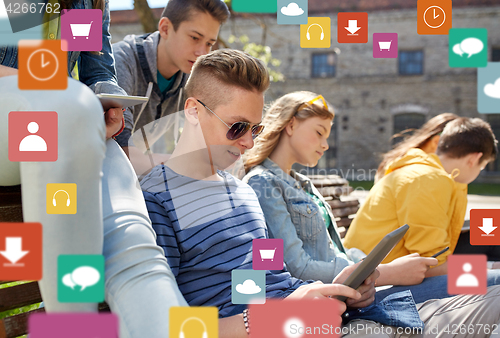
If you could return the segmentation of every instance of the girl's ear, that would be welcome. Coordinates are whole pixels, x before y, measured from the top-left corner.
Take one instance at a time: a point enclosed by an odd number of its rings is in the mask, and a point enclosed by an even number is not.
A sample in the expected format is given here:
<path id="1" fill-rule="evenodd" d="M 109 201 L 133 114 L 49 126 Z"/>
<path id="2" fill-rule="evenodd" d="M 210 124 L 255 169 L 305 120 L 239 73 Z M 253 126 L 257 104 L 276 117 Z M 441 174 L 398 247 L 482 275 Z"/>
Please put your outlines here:
<path id="1" fill-rule="evenodd" d="M 288 136 L 292 136 L 293 133 L 297 126 L 298 122 L 294 115 L 287 125 L 286 124 L 285 130 Z"/>
<path id="2" fill-rule="evenodd" d="M 197 102 L 197 100 L 191 97 L 186 100 L 184 109 L 185 113 L 186 119 L 189 123 L 193 125 L 197 125 L 199 122 L 198 113 Z"/>

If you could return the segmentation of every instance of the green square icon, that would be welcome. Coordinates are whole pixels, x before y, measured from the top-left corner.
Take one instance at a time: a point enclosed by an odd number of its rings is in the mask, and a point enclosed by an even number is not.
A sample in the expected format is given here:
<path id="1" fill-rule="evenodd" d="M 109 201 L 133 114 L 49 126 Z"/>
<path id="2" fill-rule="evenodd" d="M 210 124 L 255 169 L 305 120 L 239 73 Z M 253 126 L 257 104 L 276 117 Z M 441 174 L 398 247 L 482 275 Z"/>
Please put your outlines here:
<path id="1" fill-rule="evenodd" d="M 104 301 L 104 293 L 105 283 L 104 279 L 105 261 L 103 255 L 60 255 L 58 258 L 58 301 L 66 303 L 68 302 L 77 303 L 92 303 Z"/>
<path id="2" fill-rule="evenodd" d="M 469 67 L 474 68 L 487 66 L 487 29 L 483 28 L 452 28 L 449 32 L 449 67 Z"/>
<path id="3" fill-rule="evenodd" d="M 232 0 L 232 9 L 234 12 L 249 13 L 277 13 L 277 0 Z"/>

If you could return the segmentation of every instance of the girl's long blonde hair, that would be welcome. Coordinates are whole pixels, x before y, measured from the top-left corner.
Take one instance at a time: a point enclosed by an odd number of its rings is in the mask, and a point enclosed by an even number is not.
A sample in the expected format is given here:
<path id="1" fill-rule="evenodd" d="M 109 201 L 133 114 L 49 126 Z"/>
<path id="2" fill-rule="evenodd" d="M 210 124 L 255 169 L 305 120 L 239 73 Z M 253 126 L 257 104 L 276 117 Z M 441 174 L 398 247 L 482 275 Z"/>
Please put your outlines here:
<path id="1" fill-rule="evenodd" d="M 403 156 L 412 148 L 421 148 L 435 136 L 440 134 L 448 123 L 449 122 L 455 120 L 458 116 L 451 113 L 443 113 L 432 118 L 428 121 L 419 129 L 414 132 L 414 134 L 406 138 L 401 142 L 397 144 L 395 148 L 383 155 L 383 159 L 378 168 L 375 177 L 375 182 L 381 179 L 385 174 L 387 167 L 390 163 Z M 407 129 L 398 134 L 394 135 L 393 138 L 400 137 L 414 130 L 412 129 Z"/>
<path id="2" fill-rule="evenodd" d="M 287 94 L 278 99 L 270 105 L 265 114 L 262 123 L 265 127 L 263 133 L 257 137 L 253 148 L 247 151 L 243 157 L 246 173 L 253 167 L 260 164 L 270 155 L 277 145 L 280 139 L 281 133 L 294 117 L 301 121 L 305 120 L 308 118 L 316 116 L 333 120 L 334 116 L 334 111 L 331 105 L 326 102 L 328 108 L 324 107 L 323 101 L 319 99 L 310 104 L 308 102 L 318 97 L 318 94 L 306 91 L 300 91 Z"/>

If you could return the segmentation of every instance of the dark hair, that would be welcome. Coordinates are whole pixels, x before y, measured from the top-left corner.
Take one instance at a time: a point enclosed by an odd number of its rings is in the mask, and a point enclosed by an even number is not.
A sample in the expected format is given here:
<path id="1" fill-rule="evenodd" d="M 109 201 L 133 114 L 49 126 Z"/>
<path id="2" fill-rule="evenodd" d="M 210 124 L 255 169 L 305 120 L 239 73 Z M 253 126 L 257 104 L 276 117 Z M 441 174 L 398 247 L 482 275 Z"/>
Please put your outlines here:
<path id="1" fill-rule="evenodd" d="M 440 134 L 448 123 L 459 117 L 457 115 L 449 113 L 443 113 L 432 118 L 428 121 L 419 129 L 415 131 L 413 135 L 407 137 L 401 142 L 396 145 L 395 148 L 383 155 L 383 159 L 378 168 L 375 177 L 375 183 L 385 175 L 386 168 L 390 163 L 403 156 L 412 148 L 422 148 L 435 136 Z M 407 129 L 393 136 L 393 138 L 400 137 L 414 130 L 412 129 Z"/>
<path id="2" fill-rule="evenodd" d="M 462 117 L 456 119 L 448 124 L 441 135 L 436 154 L 444 154 L 452 158 L 460 158 L 472 153 L 477 153 L 481 152 L 483 154 L 480 160 L 480 163 L 485 160 L 494 160 L 498 152 L 497 145 L 498 142 L 489 124 L 481 119 L 477 118 L 470 118 Z"/>
<path id="3" fill-rule="evenodd" d="M 242 51 L 229 49 L 221 49 L 199 57 L 194 64 L 190 75 L 185 87 L 186 92 L 189 97 L 194 97 L 198 98 L 208 105 L 214 108 L 222 102 L 232 98 L 230 92 L 224 90 L 224 86 L 234 87 L 256 92 L 263 93 L 267 90 L 270 84 L 270 79 L 268 71 L 266 67 L 262 61 Z"/>
<path id="4" fill-rule="evenodd" d="M 162 14 L 162 17 L 167 17 L 172 24 L 176 32 L 181 23 L 189 20 L 193 12 L 209 13 L 214 18 L 222 24 L 229 18 L 230 14 L 229 10 L 225 3 L 221 0 L 169 0 Z"/>
<path id="5" fill-rule="evenodd" d="M 70 9 L 73 4 L 79 1 L 80 0 L 59 0 L 59 2 L 61 6 L 62 9 Z M 105 4 L 105 0 L 93 0 L 93 9 L 101 9 L 104 13 Z"/>

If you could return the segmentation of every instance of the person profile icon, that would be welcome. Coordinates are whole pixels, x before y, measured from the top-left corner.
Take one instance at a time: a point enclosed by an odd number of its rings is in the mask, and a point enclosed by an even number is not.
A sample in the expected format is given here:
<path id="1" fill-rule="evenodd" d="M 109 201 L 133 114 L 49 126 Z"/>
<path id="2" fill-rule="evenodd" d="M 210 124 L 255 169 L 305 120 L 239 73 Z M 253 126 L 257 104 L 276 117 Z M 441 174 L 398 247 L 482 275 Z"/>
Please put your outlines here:
<path id="1" fill-rule="evenodd" d="M 471 274 L 470 272 L 472 269 L 472 265 L 469 263 L 464 263 L 462 267 L 462 268 L 465 273 L 461 274 L 457 280 L 456 282 L 456 286 L 459 287 L 477 287 L 479 286 L 479 282 L 475 275 Z"/>
<path id="2" fill-rule="evenodd" d="M 42 137 L 33 134 L 37 133 L 39 129 L 39 125 L 35 122 L 30 122 L 27 127 L 28 131 L 33 135 L 29 135 L 23 138 L 19 145 L 19 151 L 47 151 L 47 145 L 45 141 Z"/>

